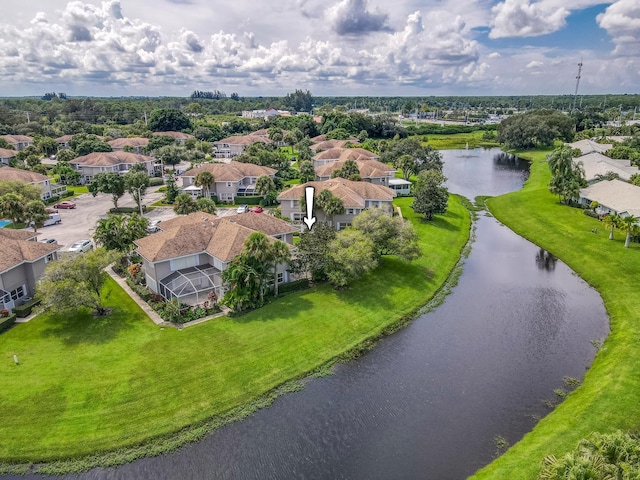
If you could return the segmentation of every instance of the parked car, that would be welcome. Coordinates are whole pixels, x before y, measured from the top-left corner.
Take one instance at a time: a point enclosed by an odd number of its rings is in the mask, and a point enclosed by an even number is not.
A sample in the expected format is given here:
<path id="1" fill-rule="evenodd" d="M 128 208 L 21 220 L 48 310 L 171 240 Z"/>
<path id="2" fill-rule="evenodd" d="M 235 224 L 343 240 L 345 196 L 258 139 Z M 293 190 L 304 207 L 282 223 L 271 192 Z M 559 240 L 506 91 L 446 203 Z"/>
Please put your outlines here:
<path id="1" fill-rule="evenodd" d="M 239 214 L 248 212 L 249 210 L 249 209 L 248 205 L 240 205 L 237 209 L 237 213 Z"/>
<path id="2" fill-rule="evenodd" d="M 154 233 L 160 230 L 158 224 L 161 223 L 161 220 L 154 220 L 150 222 L 147 228 L 147 231 L 150 233 Z"/>
<path id="3" fill-rule="evenodd" d="M 93 249 L 93 242 L 90 240 L 80 240 L 71 245 L 71 246 L 68 251 L 74 253 L 83 253 L 89 251 Z"/>
<path id="4" fill-rule="evenodd" d="M 72 209 L 76 208 L 76 204 L 74 202 L 68 201 L 63 201 L 56 204 L 54 204 L 54 208 L 61 209 Z"/>
<path id="5" fill-rule="evenodd" d="M 57 244 L 57 240 L 55 239 L 49 238 L 45 238 L 38 241 L 42 243 L 53 244 Z"/>
<path id="6" fill-rule="evenodd" d="M 253 206 L 250 211 L 254 213 L 261 213 L 263 212 L 263 208 L 261 206 L 257 205 L 255 206 Z"/>

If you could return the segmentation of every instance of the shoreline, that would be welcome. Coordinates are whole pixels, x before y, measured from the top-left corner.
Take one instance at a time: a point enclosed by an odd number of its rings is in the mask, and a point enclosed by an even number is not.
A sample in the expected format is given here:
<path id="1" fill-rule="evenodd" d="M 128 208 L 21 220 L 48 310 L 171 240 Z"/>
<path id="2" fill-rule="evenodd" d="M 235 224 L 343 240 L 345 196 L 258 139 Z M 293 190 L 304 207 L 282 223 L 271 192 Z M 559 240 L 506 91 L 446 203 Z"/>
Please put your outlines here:
<path id="1" fill-rule="evenodd" d="M 424 298 L 420 301 L 413 299 L 413 306 L 392 321 L 379 324 L 347 349 L 323 361 L 316 367 L 279 382 L 276 386 L 251 399 L 223 412 L 179 429 L 171 433 L 161 434 L 135 445 L 117 448 L 113 450 L 87 454 L 39 463 L 35 466 L 31 463 L 0 463 L 0 474 L 19 473 L 58 474 L 82 472 L 97 467 L 111 467 L 128 463 L 140 458 L 160 455 L 177 449 L 184 445 L 198 441 L 219 427 L 245 417 L 269 405 L 279 396 L 303 388 L 305 382 L 313 378 L 329 374 L 331 367 L 337 363 L 349 361 L 356 358 L 374 347 L 379 340 L 403 328 L 422 314 L 440 304 L 456 283 L 462 271 L 462 266 L 474 239 L 472 213 L 463 197 L 453 196 L 456 213 L 465 212 L 466 217 L 460 226 L 467 226 L 456 233 L 454 239 L 464 239 L 464 243 L 455 253 L 455 261 L 440 284 Z M 422 247 L 427 249 L 430 245 L 423 239 Z M 408 215 L 415 224 L 415 214 Z M 377 275 L 384 275 L 384 271 L 378 271 Z M 405 200 L 399 203 L 409 203 Z"/>

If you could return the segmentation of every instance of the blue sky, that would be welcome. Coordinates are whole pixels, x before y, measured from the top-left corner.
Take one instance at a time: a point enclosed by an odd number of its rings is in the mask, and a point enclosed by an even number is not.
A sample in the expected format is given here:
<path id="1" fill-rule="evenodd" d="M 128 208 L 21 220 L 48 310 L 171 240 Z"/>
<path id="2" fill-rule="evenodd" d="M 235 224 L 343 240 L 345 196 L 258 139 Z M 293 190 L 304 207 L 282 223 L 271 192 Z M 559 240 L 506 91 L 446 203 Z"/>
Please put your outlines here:
<path id="1" fill-rule="evenodd" d="M 581 93 L 640 93 L 640 8 L 637 0 L 572 0 L 397 0 L 392 3 L 381 0 L 235 0 L 155 0 L 152 8 L 143 0 L 3 0 L 4 10 L 15 13 L 0 20 L 0 95 L 40 95 L 47 91 L 60 91 L 73 95 L 188 95 L 193 89 L 237 92 L 241 95 L 283 95 L 299 87 L 318 95 L 466 95 L 573 94 L 578 61 L 584 59 Z"/>

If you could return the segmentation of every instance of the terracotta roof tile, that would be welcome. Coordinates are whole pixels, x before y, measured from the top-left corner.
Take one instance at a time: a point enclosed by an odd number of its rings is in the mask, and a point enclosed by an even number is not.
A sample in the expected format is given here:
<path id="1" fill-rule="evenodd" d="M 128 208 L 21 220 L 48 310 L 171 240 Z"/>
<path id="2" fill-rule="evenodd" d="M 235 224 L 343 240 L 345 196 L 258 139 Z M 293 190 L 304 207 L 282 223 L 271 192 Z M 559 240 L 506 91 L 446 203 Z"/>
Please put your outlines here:
<path id="1" fill-rule="evenodd" d="M 0 181 L 16 181 L 26 183 L 37 183 L 50 179 L 45 176 L 38 173 L 21 169 L 10 167 L 4 167 L 0 168 Z"/>
<path id="2" fill-rule="evenodd" d="M 61 248 L 59 245 L 43 243 L 35 241 L 28 241 L 24 239 L 12 239 L 0 234 L 0 251 L 2 251 L 2 255 L 0 255 L 0 272 L 10 269 L 17 266 L 26 261 L 29 262 L 34 261 Z"/>
<path id="3" fill-rule="evenodd" d="M 126 146 L 135 147 L 146 147 L 149 142 L 149 138 L 139 137 L 133 137 L 129 138 L 117 138 L 106 143 L 115 148 L 122 148 Z"/>
<path id="4" fill-rule="evenodd" d="M 217 182 L 231 181 L 236 182 L 241 180 L 246 177 L 258 177 L 264 175 L 275 175 L 276 170 L 271 168 L 248 163 L 232 161 L 228 163 L 217 163 L 205 164 L 185 172 L 181 177 L 194 177 L 203 171 L 207 171 L 211 173 Z"/>
<path id="5" fill-rule="evenodd" d="M 112 166 L 122 164 L 128 164 L 143 163 L 155 161 L 155 159 L 151 157 L 124 151 L 117 151 L 113 152 L 94 152 L 84 156 L 78 157 L 70 161 L 71 164 L 74 164 L 90 166 Z"/>
<path id="6" fill-rule="evenodd" d="M 3 148 L 0 148 L 0 157 L 5 158 L 9 158 L 14 157 L 17 153 L 17 151 Z"/>

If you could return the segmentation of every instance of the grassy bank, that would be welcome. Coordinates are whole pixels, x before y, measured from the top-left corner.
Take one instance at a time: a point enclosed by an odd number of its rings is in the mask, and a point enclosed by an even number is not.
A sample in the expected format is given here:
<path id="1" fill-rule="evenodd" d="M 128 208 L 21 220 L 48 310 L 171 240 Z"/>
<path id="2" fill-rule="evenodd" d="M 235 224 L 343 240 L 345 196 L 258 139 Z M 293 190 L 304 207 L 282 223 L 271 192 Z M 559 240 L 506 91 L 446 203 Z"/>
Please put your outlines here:
<path id="1" fill-rule="evenodd" d="M 458 197 L 451 197 L 449 213 L 425 224 L 408 207 L 412 200 L 404 197 L 396 202 L 418 229 L 424 255 L 411 265 L 396 258 L 385 258 L 380 267 L 345 291 L 336 291 L 327 285 L 286 296 L 258 310 L 237 318 L 221 318 L 180 331 L 156 327 L 114 282 L 109 282 L 105 292 L 106 304 L 115 310 L 110 317 L 99 320 L 85 313 L 63 318 L 44 315 L 0 335 L 0 462 L 36 462 L 75 457 L 145 444 L 142 448 L 123 451 L 116 460 L 100 459 L 80 465 L 117 463 L 161 451 L 160 444 L 173 446 L 198 437 L 197 433 L 178 436 L 178 441 L 166 440 L 166 436 L 234 409 L 236 419 L 267 401 L 263 395 L 292 378 L 297 378 L 377 337 L 390 326 L 413 315 L 440 288 L 457 261 L 469 236 L 470 218 Z M 13 364 L 13 354 L 18 354 L 20 365 Z"/>
<path id="2" fill-rule="evenodd" d="M 476 131 L 468 133 L 448 134 L 429 134 L 425 136 L 428 138 L 427 144 L 437 150 L 465 148 L 468 143 L 469 148 L 486 147 L 496 147 L 500 145 L 494 141 L 483 140 L 482 136 L 486 132 L 480 131 Z"/>
<path id="3" fill-rule="evenodd" d="M 617 429 L 633 430 L 640 428 L 640 377 L 637 366 L 637 359 L 640 352 L 640 292 L 638 285 L 640 270 L 640 245 L 633 243 L 629 249 L 623 248 L 624 234 L 617 230 L 613 241 L 608 240 L 608 231 L 599 220 L 585 216 L 581 210 L 559 205 L 557 198 L 549 193 L 547 186 L 550 178 L 549 170 L 544 158 L 544 150 L 528 155 L 533 160 L 530 177 L 521 191 L 490 199 L 487 203 L 492 213 L 510 228 L 559 257 L 583 278 L 600 292 L 610 318 L 611 332 L 598 353 L 581 386 L 519 442 L 506 453 L 472 477 L 476 479 L 536 479 L 543 456 L 550 454 L 560 456 L 574 448 L 578 441 L 592 432 L 610 432 Z M 591 232 L 597 227 L 597 235 Z"/>

